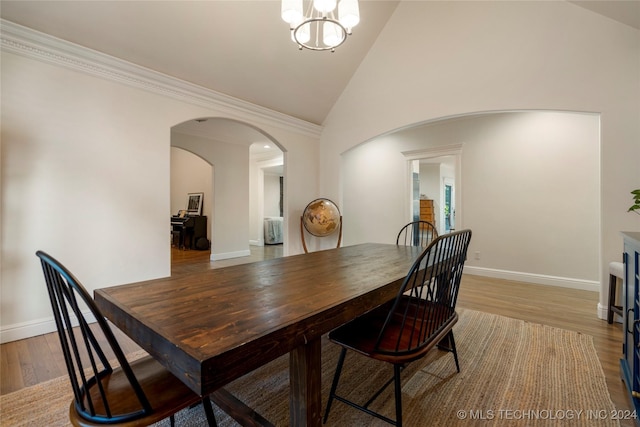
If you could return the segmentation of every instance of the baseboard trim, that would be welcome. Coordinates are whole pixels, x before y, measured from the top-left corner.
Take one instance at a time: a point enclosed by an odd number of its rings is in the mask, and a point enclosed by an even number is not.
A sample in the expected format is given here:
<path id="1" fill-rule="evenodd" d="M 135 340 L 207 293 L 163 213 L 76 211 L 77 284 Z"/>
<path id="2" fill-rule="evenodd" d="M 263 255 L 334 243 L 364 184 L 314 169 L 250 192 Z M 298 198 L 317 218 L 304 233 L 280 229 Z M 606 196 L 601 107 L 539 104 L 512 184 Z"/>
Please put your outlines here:
<path id="1" fill-rule="evenodd" d="M 0 344 L 6 343 L 50 333 L 56 331 L 57 329 L 54 319 L 52 318 L 41 319 L 4 326 L 0 330 Z M 95 322 L 95 317 L 88 311 L 84 312 L 84 316 L 88 323 L 92 323 Z M 78 325 L 77 319 L 72 319 L 73 327 Z"/>
<path id="2" fill-rule="evenodd" d="M 468 274 L 501 279 L 538 284 L 560 287 L 600 292 L 600 283 L 596 281 L 591 281 L 580 279 L 553 276 L 494 269 L 469 266 L 464 266 L 464 272 Z"/>
<path id="3" fill-rule="evenodd" d="M 608 316 L 608 307 L 604 306 L 599 303 L 598 302 L 597 309 L 597 314 L 598 318 L 606 321 Z M 623 319 L 622 316 L 621 316 L 616 313 L 614 313 L 613 320 L 617 323 L 623 323 Z"/>
<path id="4" fill-rule="evenodd" d="M 606 320 L 608 312 L 607 313 L 607 308 L 606 306 L 602 306 L 599 302 L 597 305 L 597 315 L 599 319 L 601 319 Z"/>
<path id="5" fill-rule="evenodd" d="M 229 259 L 243 257 L 252 255 L 249 249 L 246 250 L 226 253 L 214 254 L 212 253 L 210 256 L 210 260 L 213 261 Z"/>

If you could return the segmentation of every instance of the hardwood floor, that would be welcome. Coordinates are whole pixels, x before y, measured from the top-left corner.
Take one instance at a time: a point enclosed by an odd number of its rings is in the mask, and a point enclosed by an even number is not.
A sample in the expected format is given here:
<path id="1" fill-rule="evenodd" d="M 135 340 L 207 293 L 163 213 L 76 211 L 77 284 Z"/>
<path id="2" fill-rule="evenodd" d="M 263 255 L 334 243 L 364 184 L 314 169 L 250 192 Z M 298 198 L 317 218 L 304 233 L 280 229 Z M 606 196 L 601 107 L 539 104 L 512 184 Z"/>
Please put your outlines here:
<path id="1" fill-rule="evenodd" d="M 592 336 L 606 379 L 612 400 L 618 409 L 632 409 L 630 401 L 619 373 L 619 361 L 622 356 L 622 326 L 618 322 L 611 325 L 595 316 L 599 295 L 594 292 L 516 282 L 477 276 L 464 275 L 457 307 L 487 312 L 570 330 Z M 0 394 L 4 394 L 67 374 L 56 334 L 48 334 L 0 345 Z M 176 275 L 282 256 L 282 246 L 252 247 L 251 257 L 211 262 L 207 251 L 183 251 L 172 249 L 172 275 Z M 125 353 L 135 352 L 139 347 L 123 334 L 116 330 L 117 337 Z M 632 422 L 622 422 L 623 426 L 632 426 Z M 581 384 L 571 384 L 566 387 L 579 387 Z"/>
<path id="2" fill-rule="evenodd" d="M 178 250 L 172 246 L 172 269 L 171 267 L 172 276 L 215 268 L 219 268 L 229 266 L 259 261 L 283 256 L 283 245 L 266 245 L 264 246 L 251 246 L 251 255 L 247 257 L 242 257 L 210 262 L 210 251 Z"/>

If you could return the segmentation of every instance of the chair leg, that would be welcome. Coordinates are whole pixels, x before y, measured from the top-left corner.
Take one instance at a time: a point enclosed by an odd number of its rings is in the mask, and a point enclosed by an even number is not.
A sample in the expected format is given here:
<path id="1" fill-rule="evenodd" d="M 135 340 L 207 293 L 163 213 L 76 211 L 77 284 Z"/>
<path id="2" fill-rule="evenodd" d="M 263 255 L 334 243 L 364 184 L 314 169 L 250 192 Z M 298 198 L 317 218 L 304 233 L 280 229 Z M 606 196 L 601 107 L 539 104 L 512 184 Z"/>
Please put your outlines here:
<path id="1" fill-rule="evenodd" d="M 450 342 L 452 353 L 453 353 L 457 371 L 458 373 L 460 372 L 460 368 L 459 361 L 456 348 L 454 336 L 452 330 L 450 333 Z"/>
<path id="2" fill-rule="evenodd" d="M 608 301 L 607 322 L 612 325 L 613 321 L 613 312 L 612 307 L 615 303 L 615 297 L 617 282 L 617 277 L 610 273 L 609 290 Z"/>
<path id="3" fill-rule="evenodd" d="M 203 397 L 202 401 L 209 427 L 217 427 L 217 425 L 215 417 L 211 403 L 211 401 L 208 396 L 204 398 Z"/>
<path id="4" fill-rule="evenodd" d="M 175 417 L 176 416 L 172 415 L 170 417 L 170 427 L 175 427 Z"/>
<path id="5" fill-rule="evenodd" d="M 401 365 L 394 365 L 395 394 L 396 414 L 396 426 L 402 427 L 402 411 L 401 388 Z"/>
<path id="6" fill-rule="evenodd" d="M 449 331 L 449 332 L 437 346 L 439 348 L 453 353 L 456 366 L 457 372 L 460 372 L 460 368 L 454 336 L 453 331 Z M 442 345 L 442 341 L 446 341 L 446 345 Z"/>
<path id="7" fill-rule="evenodd" d="M 337 365 L 329 395 L 324 417 L 323 419 L 323 423 L 326 423 L 330 411 L 331 405 L 335 397 L 337 387 L 339 380 L 340 375 L 342 370 L 346 354 L 346 348 L 342 348 Z"/>

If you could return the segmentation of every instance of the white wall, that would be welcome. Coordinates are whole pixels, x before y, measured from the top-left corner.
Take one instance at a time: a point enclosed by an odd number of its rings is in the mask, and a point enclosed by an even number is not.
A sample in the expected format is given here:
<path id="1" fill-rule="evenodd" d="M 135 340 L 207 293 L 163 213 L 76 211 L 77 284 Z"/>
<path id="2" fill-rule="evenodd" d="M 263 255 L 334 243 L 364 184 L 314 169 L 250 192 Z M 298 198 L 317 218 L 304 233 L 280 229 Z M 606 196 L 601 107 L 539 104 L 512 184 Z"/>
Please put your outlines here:
<path id="1" fill-rule="evenodd" d="M 2 52 L 2 265 L 0 322 L 4 339 L 6 330 L 11 337 L 47 330 L 51 312 L 40 266 L 34 254 L 38 249 L 44 250 L 68 266 L 92 293 L 95 288 L 170 275 L 169 238 L 169 128 L 167 110 L 169 102 L 146 92 L 12 54 Z"/>
<path id="2" fill-rule="evenodd" d="M 174 147 L 171 147 L 170 162 L 171 167 L 170 172 L 171 176 L 170 183 L 171 215 L 176 215 L 180 209 L 186 209 L 187 203 L 187 193 L 193 193 L 200 192 L 204 193 L 202 215 L 207 216 L 207 237 L 210 241 L 211 235 L 212 207 L 214 203 L 213 184 L 213 169 L 211 165 L 200 157 L 186 150 Z"/>
<path id="3" fill-rule="evenodd" d="M 528 273 L 596 284 L 594 291 L 599 289 L 600 202 L 599 155 L 599 118 L 595 115 L 552 113 L 529 114 L 508 116 L 500 123 L 490 123 L 480 128 L 477 136 L 465 144 L 462 157 L 462 224 L 475 231 L 472 253 L 480 252 L 480 260 L 470 259 L 469 266 Z"/>
<path id="4" fill-rule="evenodd" d="M 640 153 L 640 57 L 640 31 L 613 21 L 567 2 L 401 2 L 390 20 L 327 118 L 321 139 L 321 193 L 348 203 L 347 172 L 340 167 L 342 154 L 357 145 L 397 129 L 434 119 L 487 111 L 538 110 L 584 111 L 601 114 L 601 146 L 599 167 L 588 171 L 594 176 L 600 176 L 601 219 L 596 225 L 602 236 L 596 268 L 599 281 L 604 284 L 607 277 L 605 268 L 609 261 L 619 259 L 622 245 L 620 230 L 640 230 L 640 217 L 626 212 L 630 201 L 629 192 L 640 183 Z M 369 221 L 370 210 L 360 209 L 350 221 Z M 593 267 L 586 265 L 584 272 L 571 272 L 566 275 L 593 278 Z M 353 234 L 355 230 L 345 226 L 345 241 L 353 242 L 362 238 Z M 398 196 L 390 195 L 378 205 L 397 206 Z M 457 228 L 480 225 L 466 221 L 458 216 Z M 384 185 L 395 185 L 393 176 L 389 181 L 380 179 Z M 377 228 L 367 227 L 369 231 L 380 228 L 380 221 L 373 221 Z M 386 166 L 380 172 L 390 176 Z M 479 243 L 475 234 L 471 244 Z M 469 203 L 458 209 L 468 209 Z M 363 208 L 371 207 L 362 201 Z"/>
<path id="5" fill-rule="evenodd" d="M 172 211 L 170 200 L 170 129 L 177 124 L 199 117 L 220 117 L 243 121 L 267 134 L 285 150 L 285 174 L 298 184 L 293 187 L 285 184 L 286 216 L 299 217 L 309 198 L 317 194 L 317 127 L 248 104 L 237 110 L 217 100 L 216 95 L 182 82 L 170 91 L 161 90 L 169 79 L 92 52 L 88 59 L 66 58 L 62 52 L 79 52 L 77 45 L 74 49 L 55 49 L 55 54 L 48 54 L 50 46 L 39 37 L 28 44 L 12 43 L 10 52 L 3 47 L 1 61 L 1 140 L 1 202 L 0 341 L 4 342 L 53 331 L 54 326 L 40 266 L 34 254 L 39 249 L 45 250 L 68 266 L 92 293 L 94 289 L 170 275 L 169 217 Z M 297 223 L 285 223 L 285 253 L 302 253 Z M 217 193 L 234 192 L 228 181 L 215 180 Z M 215 219 L 235 212 L 230 211 L 212 213 Z M 83 65 L 100 55 L 100 62 Z M 223 168 L 212 162 L 216 173 Z M 56 47 L 61 41 L 51 40 Z"/>

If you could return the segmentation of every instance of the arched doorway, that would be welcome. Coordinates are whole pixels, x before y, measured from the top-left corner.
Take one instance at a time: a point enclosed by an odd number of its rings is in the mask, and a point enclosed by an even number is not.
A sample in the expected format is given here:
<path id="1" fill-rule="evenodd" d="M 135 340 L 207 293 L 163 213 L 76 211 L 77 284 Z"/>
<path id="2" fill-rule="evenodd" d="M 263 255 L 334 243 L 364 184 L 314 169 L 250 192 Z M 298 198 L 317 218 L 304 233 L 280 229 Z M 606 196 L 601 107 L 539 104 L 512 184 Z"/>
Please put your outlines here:
<path id="1" fill-rule="evenodd" d="M 440 149 L 462 146 L 460 180 L 456 185 L 456 195 L 462 201 L 457 204 L 456 229 L 471 228 L 474 234 L 465 270 L 476 274 L 542 284 L 598 291 L 600 287 L 599 275 L 601 206 L 600 193 L 600 115 L 592 113 L 548 111 L 505 111 L 473 114 L 421 123 L 376 137 L 342 154 L 343 200 L 345 215 L 345 243 L 350 244 L 372 241 L 393 243 L 398 229 L 410 219 L 411 193 L 408 157 L 429 148 Z"/>
<path id="2" fill-rule="evenodd" d="M 212 166 L 211 194 L 207 199 L 212 203 L 209 223 L 211 244 L 210 261 L 216 261 L 251 256 L 250 243 L 258 238 L 257 234 L 262 228 L 263 212 L 254 212 L 259 203 L 255 201 L 264 195 L 258 185 L 251 154 L 251 146 L 255 144 L 270 145 L 275 153 L 279 153 L 282 167 L 285 161 L 284 150 L 274 139 L 264 132 L 246 123 L 224 118 L 197 118 L 174 126 L 171 130 L 171 146 L 190 152 Z M 283 167 L 283 178 L 286 169 Z"/>

